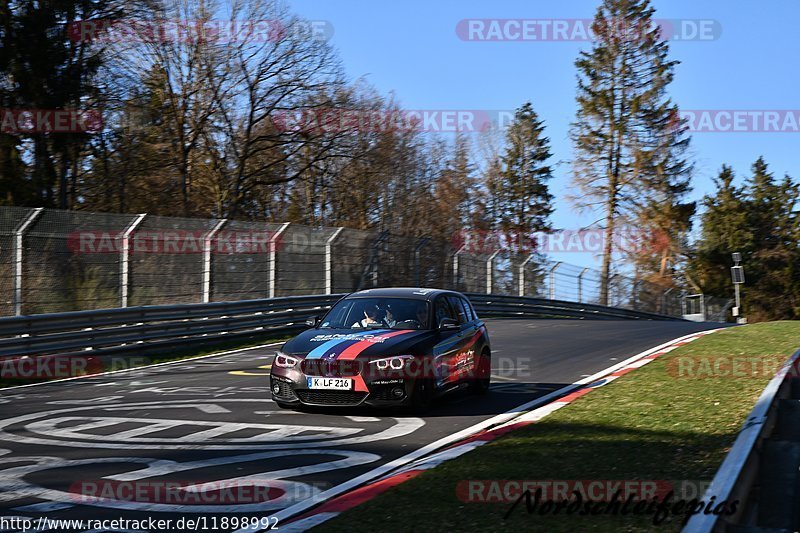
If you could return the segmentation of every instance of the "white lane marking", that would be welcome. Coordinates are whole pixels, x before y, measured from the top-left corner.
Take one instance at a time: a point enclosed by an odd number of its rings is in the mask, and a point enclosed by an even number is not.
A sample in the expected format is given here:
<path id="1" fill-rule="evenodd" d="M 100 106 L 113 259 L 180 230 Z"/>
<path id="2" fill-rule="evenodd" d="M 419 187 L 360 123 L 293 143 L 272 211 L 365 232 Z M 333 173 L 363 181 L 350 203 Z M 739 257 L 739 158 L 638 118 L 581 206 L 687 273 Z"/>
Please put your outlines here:
<path id="1" fill-rule="evenodd" d="M 117 425 L 124 422 L 123 420 L 101 419 L 93 419 L 73 417 L 69 418 L 57 419 L 52 422 L 54 427 L 59 423 L 75 420 L 76 421 L 82 421 L 84 422 L 65 429 L 60 429 L 62 432 L 76 435 L 76 436 L 80 435 L 80 438 L 87 438 L 80 432 L 99 428 Z"/>
<path id="2" fill-rule="evenodd" d="M 99 373 L 72 377 L 29 384 L 0 388 L 0 395 L 6 391 L 64 382 L 82 379 L 87 379 L 119 374 L 124 373 L 129 373 L 146 371 L 170 365 L 183 364 L 193 361 L 234 354 L 247 351 L 268 347 L 282 345 L 286 341 L 278 341 L 280 342 L 271 343 L 240 349 L 226 351 L 194 357 L 142 366 Z M 92 355 L 88 351 L 87 355 Z"/>
<path id="3" fill-rule="evenodd" d="M 347 418 L 355 422 L 379 422 L 381 419 L 377 417 L 363 416 L 348 416 L 345 418 Z"/>
<path id="4" fill-rule="evenodd" d="M 18 394 L 5 396 L 0 395 L 0 404 L 11 403 L 16 400 L 22 400 L 31 399 L 27 395 Z"/>
<path id="5" fill-rule="evenodd" d="M 190 406 L 201 411 L 202 412 L 210 414 L 231 413 L 230 410 L 216 404 L 211 404 L 205 405 L 202 404 Z M 103 410 L 110 411 L 118 411 L 139 410 L 143 409 L 140 407 L 135 407 L 123 406 L 121 407 L 108 407 Z M 147 408 L 148 409 L 174 409 L 174 406 L 170 405 L 155 405 Z"/>
<path id="6" fill-rule="evenodd" d="M 40 465 L 54 465 L 61 462 L 60 458 L 48 456 L 22 456 L 18 457 L 3 458 L 4 467 L 10 463 L 32 463 L 27 466 Z M 0 502 L 11 501 L 25 497 L 25 494 L 18 494 L 12 486 L 2 483 L 0 486 Z M 0 470 L 0 483 L 4 479 L 3 477 L 10 469 Z"/>
<path id="7" fill-rule="evenodd" d="M 270 519 L 277 518 L 280 523 L 309 509 L 375 479 L 382 477 L 426 456 L 430 453 L 471 436 L 492 426 L 500 426 L 506 423 L 513 423 L 513 419 L 520 417 L 528 412 L 589 383 L 600 377 L 610 374 L 632 362 L 654 353 L 666 347 L 683 340 L 716 332 L 724 328 L 692 333 L 672 340 L 633 356 L 617 364 L 611 366 L 587 378 L 561 388 L 544 396 L 525 403 L 510 410 L 433 442 L 372 470 L 322 492 L 317 498 L 299 503 L 270 515 Z M 240 529 L 233 533 L 244 533 L 248 529 Z"/>
<path id="8" fill-rule="evenodd" d="M 228 443 L 188 442 L 167 438 L 153 439 L 139 438 L 130 443 L 118 442 L 114 435 L 97 436 L 93 435 L 75 434 L 74 428 L 59 428 L 54 420 L 83 419 L 90 423 L 102 419 L 126 422 L 137 419 L 106 417 L 94 415 L 75 416 L 78 412 L 93 410 L 110 410 L 122 406 L 147 409 L 155 405 L 164 405 L 164 401 L 92 407 L 82 407 L 33 413 L 0 421 L 0 440 L 32 444 L 63 446 L 77 448 L 122 449 L 131 450 L 171 450 L 180 449 L 203 450 L 273 450 L 295 447 L 301 444 L 305 448 L 316 448 L 357 444 L 398 438 L 414 432 L 426 423 L 421 418 L 387 418 L 382 420 L 392 421 L 393 425 L 375 433 L 346 435 L 342 433 L 351 430 L 362 433 L 369 427 L 347 428 L 320 426 L 288 426 L 284 424 L 248 424 L 256 429 L 273 430 L 262 437 L 256 436 L 254 440 L 265 440 L 254 444 L 246 439 L 234 439 Z M 56 438 L 43 438 L 29 434 L 15 434 L 4 429 L 15 424 L 24 424 L 31 430 L 47 430 L 50 435 L 74 440 L 60 440 Z M 227 423 L 215 421 L 178 420 L 172 419 L 175 424 L 220 426 Z M 196 400 L 179 400 L 170 402 L 176 409 L 193 408 L 205 402 Z M 231 399 L 210 400 L 210 403 L 246 403 L 264 404 L 269 400 Z M 142 419 L 148 424 L 163 422 L 158 419 Z M 316 431 L 318 434 L 302 435 L 302 431 Z"/>
<path id="9" fill-rule="evenodd" d="M 210 467 L 257 461 L 278 457 L 297 455 L 330 455 L 346 457 L 342 459 L 267 472 L 271 478 L 280 479 L 305 475 L 354 466 L 379 460 L 380 456 L 371 453 L 345 450 L 324 449 L 320 450 L 304 450 L 283 450 L 214 458 L 187 462 L 177 462 L 169 460 L 155 460 L 145 468 L 127 473 L 107 476 L 106 479 L 121 481 L 134 481 L 159 476 L 163 476 L 186 471 Z M 254 476 L 243 476 L 225 480 L 247 480 Z M 260 478 L 264 473 L 260 473 L 255 476 Z"/>
<path id="10" fill-rule="evenodd" d="M 139 457 L 98 458 L 74 460 L 61 459 L 8 469 L 0 472 L 0 484 L 6 490 L 17 498 L 32 497 L 56 502 L 134 511 L 216 513 L 271 511 L 299 501 L 314 497 L 320 492 L 318 488 L 302 482 L 289 481 L 285 478 L 356 466 L 380 460 L 380 456 L 364 452 L 327 450 L 285 450 L 226 457 L 183 463 Z M 211 467 L 229 463 L 262 462 L 266 459 L 288 456 L 320 454 L 338 456 L 342 459 L 294 468 L 272 471 L 264 471 L 257 474 L 213 481 L 209 480 L 185 487 L 186 493 L 200 493 L 210 490 L 218 490 L 218 486 L 245 483 L 282 489 L 284 493 L 271 500 L 261 502 L 234 504 L 229 503 L 197 505 L 117 500 L 93 494 L 87 495 L 74 492 L 54 490 L 34 485 L 25 480 L 26 475 L 55 468 L 65 468 L 101 464 L 141 463 L 148 466 L 126 476 L 108 476 L 103 479 L 135 481 L 157 475 Z M 204 501 L 201 496 L 194 501 Z"/>
<path id="11" fill-rule="evenodd" d="M 58 511 L 74 507 L 74 505 L 72 504 L 60 502 L 44 502 L 40 503 L 16 507 L 12 510 L 16 511 L 38 513 Z"/>
<path id="12" fill-rule="evenodd" d="M 98 403 L 103 403 L 107 402 L 114 401 L 124 398 L 121 394 L 116 396 L 108 396 L 96 398 L 86 399 L 62 400 L 58 400 L 46 402 L 49 405 L 94 405 Z"/>
<path id="13" fill-rule="evenodd" d="M 493 379 L 497 379 L 507 381 L 515 381 L 515 378 L 511 378 L 509 377 L 496 375 L 492 374 L 491 377 Z"/>
<path id="14" fill-rule="evenodd" d="M 162 443 L 166 441 L 189 442 L 202 442 L 210 435 L 224 435 L 247 429 L 259 431 L 257 435 L 243 438 L 215 439 L 217 443 L 243 443 L 284 440 L 296 443 L 298 441 L 327 439 L 347 436 L 362 432 L 365 428 L 351 428 L 320 426 L 276 424 L 241 423 L 189 420 L 160 420 L 149 418 L 111 417 L 84 417 L 66 416 L 64 417 L 50 417 L 27 424 L 24 430 L 36 434 L 68 440 L 115 441 L 125 441 L 137 444 L 154 443 Z M 144 435 L 189 426 L 209 427 L 202 431 L 195 430 L 188 434 L 178 437 L 161 437 L 155 438 L 141 437 Z M 111 434 L 91 434 L 86 431 L 96 428 L 131 423 L 138 423 L 139 427 Z M 73 421 L 88 421 L 76 426 L 58 427 Z"/>

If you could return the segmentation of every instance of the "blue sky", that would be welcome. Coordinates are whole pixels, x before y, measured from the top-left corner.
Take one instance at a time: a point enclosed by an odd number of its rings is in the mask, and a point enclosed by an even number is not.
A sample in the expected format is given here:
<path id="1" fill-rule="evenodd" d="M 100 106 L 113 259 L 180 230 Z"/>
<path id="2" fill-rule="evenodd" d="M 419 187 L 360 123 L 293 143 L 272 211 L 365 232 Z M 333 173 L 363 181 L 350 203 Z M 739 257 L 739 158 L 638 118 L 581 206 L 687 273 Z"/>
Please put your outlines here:
<path id="1" fill-rule="evenodd" d="M 575 59 L 580 49 L 588 49 L 588 42 L 472 42 L 460 40 L 455 29 L 461 19 L 584 19 L 592 17 L 600 0 L 552 2 L 504 0 L 491 1 L 407 0 L 400 2 L 370 2 L 351 0 L 289 0 L 290 9 L 306 19 L 330 21 L 334 29 L 332 41 L 350 78 L 364 77 L 384 94 L 394 92 L 401 105 L 409 109 L 459 109 L 512 110 L 529 99 L 545 123 L 554 155 L 552 162 L 571 160 L 573 150 L 566 134 L 575 111 Z M 800 2 L 735 2 L 715 0 L 654 0 L 657 19 L 715 20 L 722 32 L 715 40 L 671 41 L 671 57 L 680 61 L 670 93 L 682 110 L 800 110 L 800 41 L 796 38 Z M 740 180 L 748 173 L 750 164 L 762 154 L 777 175 L 789 174 L 800 179 L 800 132 L 699 132 L 693 134 L 693 155 L 696 165 L 693 197 L 697 199 L 714 189 L 711 179 L 724 162 L 733 166 Z M 558 166 L 550 187 L 556 198 L 554 227 L 575 228 L 597 218 L 586 215 L 579 218 L 565 198 L 569 188 L 569 165 Z M 565 262 L 592 265 L 593 259 L 566 255 Z"/>

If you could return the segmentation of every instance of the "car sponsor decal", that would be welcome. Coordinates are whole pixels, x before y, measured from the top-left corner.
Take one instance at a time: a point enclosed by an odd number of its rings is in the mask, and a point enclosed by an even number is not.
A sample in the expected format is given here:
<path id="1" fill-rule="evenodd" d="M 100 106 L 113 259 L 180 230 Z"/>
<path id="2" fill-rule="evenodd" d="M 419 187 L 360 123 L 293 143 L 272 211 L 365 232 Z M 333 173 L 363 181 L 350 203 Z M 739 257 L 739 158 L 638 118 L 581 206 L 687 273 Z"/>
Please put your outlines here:
<path id="1" fill-rule="evenodd" d="M 350 334 L 343 338 L 334 338 L 313 349 L 306 357 L 306 359 L 315 359 L 324 357 L 333 351 L 333 353 L 341 353 L 340 348 L 345 348 L 355 343 L 366 342 L 369 346 L 370 338 L 382 335 L 390 330 L 371 330 L 365 332 Z M 363 337 L 369 337 L 369 339 L 363 339 Z"/>
<path id="2" fill-rule="evenodd" d="M 363 340 L 347 347 L 343 350 L 339 352 L 339 356 L 335 359 L 342 360 L 350 360 L 354 359 L 366 349 L 373 344 L 368 340 Z M 380 335 L 384 339 L 386 339 L 397 336 L 416 332 L 417 330 L 399 330 L 389 333 Z M 385 354 L 389 356 L 393 354 Z"/>

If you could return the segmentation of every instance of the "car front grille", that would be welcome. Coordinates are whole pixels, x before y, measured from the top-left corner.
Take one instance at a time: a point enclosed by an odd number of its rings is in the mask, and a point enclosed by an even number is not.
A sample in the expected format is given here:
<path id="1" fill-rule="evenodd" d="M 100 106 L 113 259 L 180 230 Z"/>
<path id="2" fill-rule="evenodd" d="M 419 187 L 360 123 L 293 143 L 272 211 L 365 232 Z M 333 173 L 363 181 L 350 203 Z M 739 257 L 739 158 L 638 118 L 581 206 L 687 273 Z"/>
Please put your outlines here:
<path id="1" fill-rule="evenodd" d="M 347 360 L 343 361 L 333 360 L 332 361 L 319 359 L 309 359 L 301 361 L 301 369 L 304 374 L 308 376 L 341 377 L 351 377 L 360 374 L 360 362 L 356 360 Z"/>
<path id="2" fill-rule="evenodd" d="M 303 403 L 322 405 L 357 405 L 361 403 L 368 394 L 364 392 L 346 391 L 318 390 L 296 390 L 297 395 Z"/>

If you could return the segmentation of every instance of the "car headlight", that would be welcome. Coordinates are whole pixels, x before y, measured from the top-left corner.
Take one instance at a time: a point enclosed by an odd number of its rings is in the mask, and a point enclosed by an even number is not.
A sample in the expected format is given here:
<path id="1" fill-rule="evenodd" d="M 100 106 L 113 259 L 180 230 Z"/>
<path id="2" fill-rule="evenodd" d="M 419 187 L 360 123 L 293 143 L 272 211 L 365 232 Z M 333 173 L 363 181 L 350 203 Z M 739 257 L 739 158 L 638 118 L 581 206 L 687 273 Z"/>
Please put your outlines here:
<path id="1" fill-rule="evenodd" d="M 291 368 L 297 365 L 299 361 L 298 359 L 287 355 L 281 352 L 277 352 L 274 362 L 275 365 L 282 368 Z"/>
<path id="2" fill-rule="evenodd" d="M 410 355 L 401 355 L 399 356 L 394 356 L 386 358 L 376 359 L 369 362 L 369 364 L 374 364 L 378 370 L 401 370 L 410 361 L 414 359 L 414 357 Z"/>

